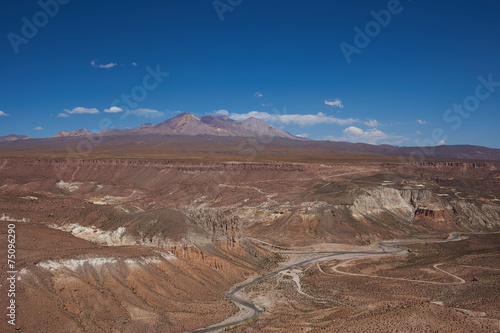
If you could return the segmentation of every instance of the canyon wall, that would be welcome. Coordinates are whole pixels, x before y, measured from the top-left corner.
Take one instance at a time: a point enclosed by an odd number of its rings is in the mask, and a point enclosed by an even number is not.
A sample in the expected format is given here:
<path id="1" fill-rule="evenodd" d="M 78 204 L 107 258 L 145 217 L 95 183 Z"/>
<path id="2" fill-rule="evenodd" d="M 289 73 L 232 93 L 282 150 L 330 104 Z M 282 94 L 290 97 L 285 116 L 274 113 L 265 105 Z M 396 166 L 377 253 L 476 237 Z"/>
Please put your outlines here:
<path id="1" fill-rule="evenodd" d="M 20 160 L 0 160 L 0 187 L 5 201 L 0 201 L 0 213 L 13 219 L 26 219 L 44 223 L 82 238 L 104 245 L 144 245 L 168 248 L 194 246 L 205 251 L 213 251 L 213 246 L 237 253 L 242 259 L 242 245 L 253 254 L 245 258 L 252 261 L 256 250 L 247 247 L 246 237 L 265 238 L 284 244 L 305 244 L 312 242 L 337 242 L 360 243 L 382 238 L 410 236 L 436 232 L 467 231 L 494 231 L 500 228 L 500 216 L 498 203 L 479 197 L 467 196 L 457 189 L 440 185 L 431 175 L 454 175 L 453 184 L 472 177 L 478 181 L 487 176 L 494 180 L 498 175 L 495 164 L 442 162 L 411 165 L 412 173 L 385 175 L 394 165 L 379 163 L 351 164 L 247 163 L 224 163 L 128 160 L 87 160 L 67 162 L 63 160 Z M 476 189 L 471 185 L 471 196 Z"/>

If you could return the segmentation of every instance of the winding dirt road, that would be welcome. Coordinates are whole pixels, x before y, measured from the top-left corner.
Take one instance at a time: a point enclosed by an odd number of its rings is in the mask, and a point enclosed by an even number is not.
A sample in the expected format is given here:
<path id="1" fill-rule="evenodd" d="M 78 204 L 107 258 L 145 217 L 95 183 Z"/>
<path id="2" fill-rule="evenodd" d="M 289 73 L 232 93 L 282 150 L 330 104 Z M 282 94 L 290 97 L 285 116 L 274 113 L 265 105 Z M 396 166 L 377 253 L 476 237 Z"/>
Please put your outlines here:
<path id="1" fill-rule="evenodd" d="M 354 276 L 359 276 L 371 278 L 375 278 L 392 280 L 413 282 L 420 283 L 434 284 L 439 285 L 449 285 L 462 284 L 466 282 L 465 280 L 461 278 L 442 269 L 438 268 L 439 265 L 443 265 L 443 263 L 438 263 L 433 265 L 433 268 L 458 280 L 458 282 L 442 282 L 421 280 L 391 277 L 382 276 L 366 274 L 359 273 L 355 273 L 339 270 L 339 267 L 344 267 L 349 265 L 352 260 L 347 260 L 332 267 L 332 270 L 338 274 Z M 336 275 L 334 274 L 326 273 L 320 267 L 318 262 L 318 266 L 323 274 L 330 275 Z"/>
<path id="2" fill-rule="evenodd" d="M 237 286 L 230 290 L 227 296 L 230 300 L 234 302 L 242 311 L 236 315 L 216 324 L 193 331 L 191 332 L 212 332 L 235 326 L 241 325 L 250 321 L 260 315 L 263 310 L 258 308 L 243 296 L 240 292 L 245 288 L 262 280 L 282 272 L 285 272 L 312 262 L 317 262 L 327 260 L 349 260 L 359 258 L 399 255 L 407 254 L 408 250 L 398 247 L 399 244 L 412 243 L 442 243 L 464 239 L 456 234 L 452 234 L 445 240 L 394 240 L 379 242 L 378 245 L 381 250 L 367 251 L 345 251 L 329 252 L 325 255 L 318 257 L 306 259 L 285 267 L 257 277 L 243 284 Z M 465 283 L 463 279 L 441 269 L 436 266 L 442 265 L 439 263 L 434 265 L 434 268 L 459 280 L 459 283 Z M 319 252 L 314 251 L 310 252 L 300 252 L 300 254 L 307 254 L 312 255 L 325 254 L 325 252 Z M 435 284 L 444 284 L 439 282 L 404 279 L 408 281 L 432 283 Z M 337 264 L 334 268 L 337 273 L 352 275 L 357 275 L 366 276 L 363 274 L 349 273 L 336 270 Z M 348 306 L 350 305 L 338 302 L 339 304 Z M 371 277 L 376 277 L 378 276 L 365 275 Z M 401 278 L 389 278 L 398 280 Z M 263 241 L 255 240 L 261 242 Z"/>

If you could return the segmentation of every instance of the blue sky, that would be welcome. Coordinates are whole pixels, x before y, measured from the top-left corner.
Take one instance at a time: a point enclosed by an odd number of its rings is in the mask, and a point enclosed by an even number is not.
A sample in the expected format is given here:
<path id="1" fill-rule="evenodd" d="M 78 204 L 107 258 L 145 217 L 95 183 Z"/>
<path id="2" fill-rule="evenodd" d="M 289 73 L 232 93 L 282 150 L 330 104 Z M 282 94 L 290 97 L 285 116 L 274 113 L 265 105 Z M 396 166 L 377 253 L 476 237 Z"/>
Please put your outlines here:
<path id="1" fill-rule="evenodd" d="M 6 2 L 0 13 L 0 55 L 0 135 L 15 133 L 38 137 L 53 136 L 59 132 L 79 129 L 100 130 L 104 121 L 118 128 L 134 127 L 146 122 L 158 123 L 181 112 L 189 112 L 199 116 L 210 114 L 227 114 L 237 121 L 254 115 L 295 134 L 319 140 L 334 140 L 403 145 L 472 144 L 500 148 L 498 129 L 500 117 L 500 3 L 494 0 L 456 1 L 405 0 L 377 1 L 277 1 L 243 0 L 189 1 L 129 1 L 27 0 Z"/>

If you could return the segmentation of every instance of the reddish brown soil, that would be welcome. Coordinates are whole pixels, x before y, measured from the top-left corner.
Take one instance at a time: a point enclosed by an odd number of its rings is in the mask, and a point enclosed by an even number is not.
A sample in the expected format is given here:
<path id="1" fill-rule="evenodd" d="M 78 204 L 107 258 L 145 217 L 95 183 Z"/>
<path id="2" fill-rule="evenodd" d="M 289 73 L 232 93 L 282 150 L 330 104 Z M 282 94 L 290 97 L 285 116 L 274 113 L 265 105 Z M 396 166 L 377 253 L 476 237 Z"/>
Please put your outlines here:
<path id="1" fill-rule="evenodd" d="M 252 163 L 146 160 L 14 160 L 0 160 L 0 229 L 5 233 L 8 223 L 16 223 L 18 258 L 18 324 L 14 329 L 1 321 L 2 331 L 49 332 L 181 332 L 218 322 L 237 311 L 224 295 L 234 284 L 272 269 L 278 258 L 267 250 L 253 246 L 248 237 L 272 243 L 284 248 L 326 243 L 369 244 L 381 239 L 417 237 L 444 237 L 451 231 L 499 231 L 497 192 L 493 188 L 498 180 L 497 165 L 414 165 L 400 172 L 398 166 L 381 162 L 289 163 Z M 432 264 L 443 263 L 440 268 L 465 279 L 467 284 L 445 286 L 416 284 L 334 273 L 326 263 L 321 274 L 313 264 L 302 280 L 307 293 L 317 298 L 334 298 L 324 301 L 298 297 L 293 283 L 256 286 L 280 300 L 252 324 L 236 330 L 243 331 L 283 330 L 300 331 L 311 329 L 318 331 L 397 330 L 401 322 L 416 331 L 440 331 L 456 320 L 471 332 L 496 328 L 498 316 L 494 309 L 498 276 L 492 271 L 456 265 L 497 267 L 498 239 L 492 236 L 441 245 L 412 245 L 413 252 L 409 257 L 356 261 L 350 267 L 338 268 L 349 272 L 448 283 L 455 281 L 451 276 L 435 271 Z M 0 260 L 0 304 L 7 303 L 5 260 Z M 6 235 L 1 233 L 0 255 L 6 259 Z M 453 180 L 450 185 L 434 178 L 444 179 L 447 173 Z M 477 312 L 470 317 L 454 307 Z M 354 307 L 339 307 L 335 300 L 339 300 Z M 479 188 L 488 182 L 493 185 L 483 192 Z M 444 306 L 429 304 L 431 300 L 443 301 Z M 87 237 L 95 243 L 76 237 Z M 442 324 L 437 318 L 447 318 Z"/>
<path id="2" fill-rule="evenodd" d="M 145 331 L 149 332 L 182 331 L 192 329 L 223 319 L 235 311 L 234 305 L 225 298 L 225 292 L 235 283 L 246 278 L 250 271 L 219 258 L 217 260 L 223 264 L 216 268 L 209 265 L 210 260 L 181 259 L 163 260 L 156 251 L 167 251 L 152 247 L 111 247 L 99 246 L 61 231 L 50 229 L 42 225 L 16 223 L 17 265 L 18 275 L 16 298 L 17 308 L 17 324 L 14 328 L 1 320 L 2 332 L 18 331 L 27 332 L 131 332 Z M 64 267 L 54 270 L 45 270 L 41 265 L 46 261 L 63 262 L 67 260 L 88 260 L 94 258 L 116 259 L 116 263 L 110 263 L 102 266 L 84 265 L 75 270 Z M 7 277 L 6 260 L 2 260 L 0 267 L 1 289 L 0 302 L 6 305 L 8 300 L 4 282 Z M 3 239 L 8 225 L 3 221 L 0 225 Z M 147 263 L 143 258 L 159 258 L 159 263 Z M 6 247 L 2 246 L 0 254 L 6 259 Z M 137 261 L 138 265 L 127 265 L 127 260 Z"/>
<path id="3" fill-rule="evenodd" d="M 274 301 L 258 319 L 241 328 L 233 328 L 231 332 L 271 332 L 278 331 L 299 332 L 492 332 L 500 330 L 500 235 L 473 236 L 468 240 L 438 244 L 414 244 L 405 246 L 413 251 L 410 255 L 393 257 L 353 260 L 346 271 L 359 273 L 364 271 L 369 277 L 338 274 L 332 269 L 338 262 L 320 262 L 321 272 L 316 263 L 310 264 L 301 275 L 302 288 L 311 298 L 298 294 L 295 284 L 289 280 L 271 278 L 250 289 L 250 296 L 265 295 Z M 465 280 L 464 284 L 432 267 L 439 263 L 443 263 L 438 267 Z M 423 282 L 383 279 L 375 276 L 396 277 L 406 279 L 416 279 Z M 424 281 L 442 282 L 447 284 L 431 284 Z M 341 302 L 349 306 L 340 305 L 335 302 Z"/>

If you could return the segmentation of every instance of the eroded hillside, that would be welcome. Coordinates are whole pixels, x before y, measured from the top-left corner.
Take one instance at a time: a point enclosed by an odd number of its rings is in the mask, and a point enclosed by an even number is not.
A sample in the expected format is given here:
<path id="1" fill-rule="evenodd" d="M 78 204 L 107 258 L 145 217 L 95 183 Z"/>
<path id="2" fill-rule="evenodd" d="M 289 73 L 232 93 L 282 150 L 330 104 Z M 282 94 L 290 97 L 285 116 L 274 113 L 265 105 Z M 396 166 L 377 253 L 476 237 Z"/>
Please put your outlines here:
<path id="1" fill-rule="evenodd" d="M 264 272 L 280 259 L 271 250 L 256 245 L 255 240 L 285 249 L 321 246 L 334 243 L 367 245 L 381 239 L 442 237 L 451 232 L 488 232 L 500 230 L 500 208 L 498 198 L 499 171 L 497 164 L 433 164 L 429 165 L 369 163 L 305 164 L 295 163 L 232 163 L 128 160 L 87 160 L 75 161 L 6 159 L 0 161 L 0 211 L 2 223 L 14 221 L 20 226 L 22 260 L 19 265 L 23 302 L 34 305 L 29 311 L 41 315 L 48 320 L 45 327 L 50 331 L 50 320 L 58 320 L 70 331 L 109 331 L 110 326 L 131 332 L 142 326 L 149 331 L 178 331 L 189 330 L 220 321 L 238 310 L 223 295 L 233 284 Z M 25 322 L 27 330 L 37 326 L 34 322 Z M 109 309 L 104 320 L 103 309 Z"/>
<path id="2" fill-rule="evenodd" d="M 70 232 L 85 239 L 108 245 L 153 245 L 165 247 L 193 245 L 203 248 L 214 242 L 229 247 L 244 244 L 246 235 L 289 245 L 295 245 L 326 241 L 356 243 L 385 238 L 457 231 L 491 231 L 499 228 L 499 206 L 495 191 L 482 190 L 487 182 L 492 190 L 499 181 L 497 166 L 493 164 L 464 164 L 448 167 L 455 171 L 455 175 L 450 174 L 450 170 L 435 170 L 435 166 L 406 166 L 405 172 L 380 163 L 318 165 L 314 164 L 262 163 L 208 163 L 118 160 L 90 160 L 71 163 L 47 160 L 4 160 L 1 164 L 2 214 L 7 218 L 20 219 L 25 218 Z M 447 172 L 448 178 L 442 179 L 442 172 Z M 476 184 L 469 184 L 472 176 Z"/>

